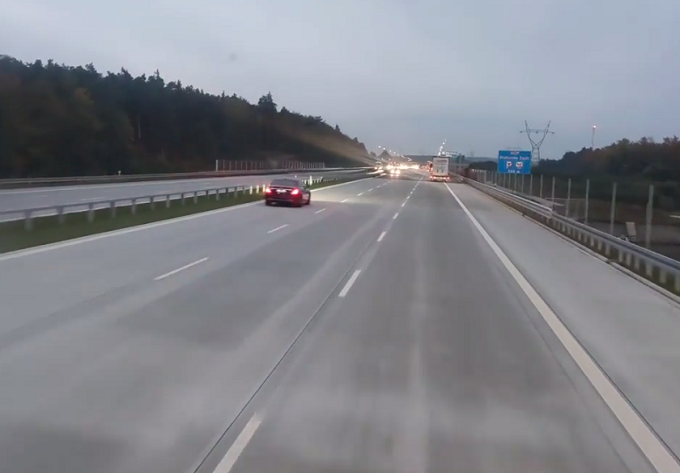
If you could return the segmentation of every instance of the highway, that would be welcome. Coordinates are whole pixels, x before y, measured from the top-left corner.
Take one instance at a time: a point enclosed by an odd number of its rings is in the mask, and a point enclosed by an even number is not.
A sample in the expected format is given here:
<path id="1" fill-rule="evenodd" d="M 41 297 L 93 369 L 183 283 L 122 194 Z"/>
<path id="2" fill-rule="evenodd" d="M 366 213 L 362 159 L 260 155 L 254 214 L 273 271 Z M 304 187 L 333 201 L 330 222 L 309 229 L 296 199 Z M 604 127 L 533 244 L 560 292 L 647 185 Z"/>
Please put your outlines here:
<path id="1" fill-rule="evenodd" d="M 190 179 L 166 181 L 150 181 L 127 183 L 101 184 L 47 187 L 23 189 L 0 190 L 0 212 L 18 211 L 49 206 L 70 205 L 95 201 L 129 199 L 153 195 L 169 195 L 177 198 L 181 192 L 190 192 L 229 186 L 244 185 L 259 185 L 266 184 L 281 174 L 274 175 L 259 175 L 201 179 Z M 335 177 L 357 172 L 356 170 L 344 171 L 289 173 L 300 177 L 319 176 Z M 22 215 L 9 215 L 0 215 L 0 221 Z M 42 212 L 35 215 L 45 215 L 49 213 Z M 86 210 L 87 206 L 83 206 L 81 210 Z"/>
<path id="2" fill-rule="evenodd" d="M 672 451 L 680 452 L 680 308 L 652 290 L 464 184 L 428 183 L 421 171 L 408 171 L 399 179 L 366 179 L 314 191 L 309 208 L 266 207 L 259 202 L 41 248 L 0 256 L 0 469 L 13 472 L 183 473 L 454 472 L 653 472 L 650 455 L 660 473 L 676 472 L 675 458 L 644 428 L 655 430 Z M 616 401 L 624 395 L 649 424 L 634 427 L 631 404 Z M 599 376 L 589 367 L 594 361 L 608 376 Z"/>

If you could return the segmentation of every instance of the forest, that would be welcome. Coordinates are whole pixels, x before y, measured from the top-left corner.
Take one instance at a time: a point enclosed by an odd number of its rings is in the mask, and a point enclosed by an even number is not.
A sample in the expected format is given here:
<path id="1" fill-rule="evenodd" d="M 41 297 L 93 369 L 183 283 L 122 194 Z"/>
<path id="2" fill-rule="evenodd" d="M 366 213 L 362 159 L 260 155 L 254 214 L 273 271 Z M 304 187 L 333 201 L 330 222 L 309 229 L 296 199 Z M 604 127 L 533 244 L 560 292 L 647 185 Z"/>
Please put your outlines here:
<path id="1" fill-rule="evenodd" d="M 92 64 L 75 67 L 57 64 L 53 61 L 28 63 L 0 54 L 0 178 L 26 178 L 122 174 L 206 171 L 214 169 L 215 160 L 240 160 L 263 161 L 266 168 L 281 167 L 284 161 L 323 162 L 328 166 L 362 165 L 372 161 L 363 143 L 344 134 L 337 125 L 328 125 L 321 116 L 307 116 L 278 106 L 270 93 L 264 94 L 255 105 L 235 94 L 214 95 L 176 81 L 166 82 L 157 70 L 153 75 L 134 77 L 127 71 L 99 73 Z"/>

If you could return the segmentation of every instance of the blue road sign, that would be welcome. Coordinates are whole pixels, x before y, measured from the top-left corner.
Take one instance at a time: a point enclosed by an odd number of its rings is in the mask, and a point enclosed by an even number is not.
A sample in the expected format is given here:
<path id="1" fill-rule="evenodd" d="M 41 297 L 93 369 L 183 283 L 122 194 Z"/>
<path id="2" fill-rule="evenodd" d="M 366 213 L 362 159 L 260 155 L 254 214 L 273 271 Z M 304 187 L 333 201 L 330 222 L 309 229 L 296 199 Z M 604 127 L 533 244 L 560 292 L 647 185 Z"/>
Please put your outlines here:
<path id="1" fill-rule="evenodd" d="M 531 174 L 531 151 L 500 150 L 498 154 L 498 172 L 505 174 Z"/>

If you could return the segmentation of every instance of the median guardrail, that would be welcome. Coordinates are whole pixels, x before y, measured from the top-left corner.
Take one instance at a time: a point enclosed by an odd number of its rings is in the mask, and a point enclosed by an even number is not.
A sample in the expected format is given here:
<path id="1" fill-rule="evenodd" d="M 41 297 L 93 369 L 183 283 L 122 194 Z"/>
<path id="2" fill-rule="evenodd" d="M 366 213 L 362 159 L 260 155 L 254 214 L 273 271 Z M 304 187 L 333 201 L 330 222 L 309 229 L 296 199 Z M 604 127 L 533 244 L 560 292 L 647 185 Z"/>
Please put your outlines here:
<path id="1" fill-rule="evenodd" d="M 607 258 L 610 262 L 614 262 L 676 294 L 680 294 L 680 262 L 637 245 L 558 214 L 549 206 L 543 205 L 514 193 L 456 174 L 457 179 L 493 197 L 526 216 L 570 238 Z"/>
<path id="2" fill-rule="evenodd" d="M 184 173 L 150 174 L 93 176 L 82 176 L 47 178 L 11 179 L 0 179 L 0 189 L 12 189 L 32 187 L 42 187 L 66 185 L 77 185 L 150 181 L 177 180 L 246 176 L 255 175 L 283 174 L 292 173 L 305 173 L 309 172 L 318 173 L 345 171 L 360 171 L 371 167 L 361 167 L 339 168 L 300 168 L 245 170 L 233 170 Z"/>
<path id="3" fill-rule="evenodd" d="M 60 223 L 64 223 L 67 214 L 87 212 L 87 222 L 93 222 L 96 211 L 109 208 L 112 217 L 116 217 L 116 210 L 122 207 L 130 207 L 131 213 L 135 213 L 137 204 L 150 204 L 152 210 L 158 204 L 170 207 L 172 201 L 180 201 L 184 206 L 186 199 L 193 199 L 195 204 L 200 196 L 213 197 L 218 200 L 222 197 L 229 197 L 243 195 L 250 195 L 263 193 L 268 183 L 250 185 L 223 186 L 212 188 L 189 191 L 141 196 L 113 199 L 96 200 L 66 204 L 0 211 L 0 223 L 15 222 L 19 220 L 24 220 L 24 228 L 30 231 L 33 227 L 34 218 L 50 217 L 57 216 Z M 333 180 L 321 176 L 311 176 L 303 180 L 310 185 Z"/>

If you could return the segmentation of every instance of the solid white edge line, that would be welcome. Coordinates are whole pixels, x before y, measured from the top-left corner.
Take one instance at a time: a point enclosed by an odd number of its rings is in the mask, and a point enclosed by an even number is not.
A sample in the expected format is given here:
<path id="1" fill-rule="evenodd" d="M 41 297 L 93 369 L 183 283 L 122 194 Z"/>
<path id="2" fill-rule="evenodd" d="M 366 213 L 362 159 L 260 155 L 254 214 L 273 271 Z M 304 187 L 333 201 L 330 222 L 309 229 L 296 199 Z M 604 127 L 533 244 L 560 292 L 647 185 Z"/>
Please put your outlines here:
<path id="1" fill-rule="evenodd" d="M 355 270 L 354 272 L 341 291 L 338 295 L 338 297 L 345 297 L 358 277 L 361 272 L 361 270 Z"/>
<path id="2" fill-rule="evenodd" d="M 262 201 L 254 201 L 218 209 L 160 221 L 101 233 L 77 238 L 55 243 L 51 243 L 21 250 L 0 254 L 0 262 L 37 254 L 103 239 L 137 232 L 145 230 L 210 216 L 241 209 L 255 205 L 260 205 Z M 319 192 L 375 178 L 367 178 L 345 182 L 311 190 L 311 192 Z"/>
<path id="3" fill-rule="evenodd" d="M 192 267 L 206 261 L 210 258 L 206 257 L 205 257 L 181 267 L 169 272 L 155 278 L 153 279 L 157 281 L 158 281 L 166 278 L 175 274 L 179 273 L 179 272 Z"/>
<path id="4" fill-rule="evenodd" d="M 377 240 L 377 242 L 381 242 L 385 236 L 387 232 L 385 231 L 383 231 L 380 235 Z"/>
<path id="5" fill-rule="evenodd" d="M 608 378 L 569 330 L 517 268 L 454 192 L 445 184 L 450 193 L 493 251 L 552 330 L 565 348 L 631 437 L 654 467 L 658 473 L 680 473 L 680 465 L 672 454 L 616 387 Z"/>
<path id="6" fill-rule="evenodd" d="M 288 225 L 289 224 L 284 224 L 269 231 L 266 233 L 270 234 L 287 227 Z"/>
<path id="7" fill-rule="evenodd" d="M 394 220 L 398 217 L 399 213 L 398 211 L 393 217 L 393 221 Z"/>
<path id="8" fill-rule="evenodd" d="M 249 421 L 229 449 L 215 469 L 213 473 L 230 473 L 239 458 L 253 437 L 262 422 L 262 418 L 256 414 L 249 420 Z"/>
<path id="9" fill-rule="evenodd" d="M 326 208 L 322 208 L 322 209 L 315 211 L 315 215 L 316 214 L 320 213 L 326 210 Z"/>

